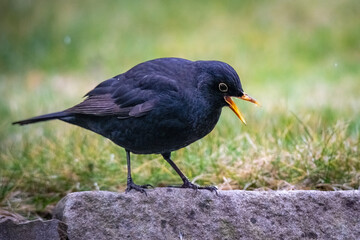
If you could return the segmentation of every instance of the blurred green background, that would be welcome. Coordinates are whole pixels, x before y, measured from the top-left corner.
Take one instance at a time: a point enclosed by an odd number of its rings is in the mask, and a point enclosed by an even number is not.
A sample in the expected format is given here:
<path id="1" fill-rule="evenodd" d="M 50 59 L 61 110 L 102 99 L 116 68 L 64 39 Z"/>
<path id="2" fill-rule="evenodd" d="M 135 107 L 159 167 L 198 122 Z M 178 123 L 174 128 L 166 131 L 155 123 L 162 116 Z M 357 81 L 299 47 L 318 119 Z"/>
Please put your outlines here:
<path id="1" fill-rule="evenodd" d="M 1 0 L 0 5 L 0 193 L 1 206 L 27 215 L 47 217 L 52 206 L 69 191 L 100 190 L 123 191 L 126 184 L 126 163 L 124 151 L 107 140 L 90 132 L 56 121 L 22 127 L 10 125 L 12 121 L 67 108 L 81 101 L 81 96 L 104 80 L 127 70 L 139 62 L 161 57 L 180 57 L 192 60 L 222 60 L 233 66 L 240 75 L 245 91 L 262 103 L 261 109 L 241 101 L 236 102 L 249 124 L 245 128 L 230 110 L 225 109 L 218 125 L 209 136 L 174 154 L 174 160 L 190 179 L 200 184 L 215 184 L 221 189 L 311 189 L 330 190 L 359 188 L 360 178 L 359 148 L 360 134 L 360 30 L 360 0 L 326 1 L 159 1 L 89 1 Z M 180 183 L 180 179 L 158 155 L 133 157 L 135 183 L 150 183 L 156 186 Z"/>

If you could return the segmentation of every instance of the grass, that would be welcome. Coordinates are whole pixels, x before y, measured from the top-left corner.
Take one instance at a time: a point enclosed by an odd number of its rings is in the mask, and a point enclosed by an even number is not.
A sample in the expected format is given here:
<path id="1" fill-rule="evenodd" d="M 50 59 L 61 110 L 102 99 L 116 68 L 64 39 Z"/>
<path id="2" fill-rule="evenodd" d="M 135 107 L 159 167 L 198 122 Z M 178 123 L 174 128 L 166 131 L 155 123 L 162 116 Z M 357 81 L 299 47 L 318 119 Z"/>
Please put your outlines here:
<path id="1" fill-rule="evenodd" d="M 29 218 L 40 216 L 47 218 L 51 209 L 60 198 L 73 191 L 98 190 L 123 191 L 126 186 L 126 162 L 124 150 L 98 135 L 58 121 L 42 123 L 23 127 L 11 126 L 13 121 L 66 108 L 81 101 L 80 97 L 102 80 L 124 71 L 137 63 L 157 57 L 174 56 L 192 59 L 216 59 L 228 62 L 239 72 L 245 91 L 262 103 L 260 108 L 240 101 L 236 102 L 249 124 L 245 127 L 229 109 L 225 109 L 215 130 L 205 138 L 173 154 L 173 159 L 189 178 L 199 184 L 215 184 L 221 189 L 246 189 L 250 190 L 269 189 L 317 189 L 321 190 L 358 189 L 360 184 L 360 87 L 359 80 L 360 44 L 359 19 L 357 15 L 360 5 L 358 1 L 295 2 L 283 1 L 262 2 L 242 1 L 209 2 L 197 1 L 168 1 L 166 5 L 161 1 L 108 1 L 106 5 L 90 0 L 85 6 L 71 1 L 38 1 L 3 1 L 0 6 L 0 22 L 2 33 L 0 40 L 0 207 L 20 213 Z M 139 184 L 149 183 L 157 187 L 180 183 L 180 179 L 159 155 L 135 155 L 132 162 L 134 180 Z"/>

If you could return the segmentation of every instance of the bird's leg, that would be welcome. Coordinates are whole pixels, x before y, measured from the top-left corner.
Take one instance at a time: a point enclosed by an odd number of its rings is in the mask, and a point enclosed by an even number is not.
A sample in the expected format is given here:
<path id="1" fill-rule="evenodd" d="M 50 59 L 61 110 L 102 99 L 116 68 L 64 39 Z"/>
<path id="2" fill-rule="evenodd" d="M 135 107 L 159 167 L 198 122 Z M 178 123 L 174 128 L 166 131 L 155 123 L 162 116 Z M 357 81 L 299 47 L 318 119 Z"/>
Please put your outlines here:
<path id="1" fill-rule="evenodd" d="M 191 188 L 196 190 L 199 189 L 204 189 L 208 190 L 212 192 L 215 191 L 215 192 L 217 191 L 217 187 L 215 186 L 201 186 L 191 183 L 189 180 L 182 172 L 177 166 L 171 159 L 171 153 L 163 153 L 162 155 L 165 160 L 169 163 L 181 178 L 183 182 L 183 185 L 180 186 L 180 188 Z M 172 187 L 177 187 L 175 186 L 169 186 Z"/>
<path id="2" fill-rule="evenodd" d="M 127 169 L 128 173 L 127 178 L 127 184 L 126 193 L 133 189 L 142 193 L 146 193 L 144 194 L 147 195 L 145 189 L 149 188 L 147 187 L 153 187 L 149 184 L 143 185 L 136 185 L 133 181 L 131 175 L 130 155 L 130 151 L 126 150 L 127 160 Z"/>

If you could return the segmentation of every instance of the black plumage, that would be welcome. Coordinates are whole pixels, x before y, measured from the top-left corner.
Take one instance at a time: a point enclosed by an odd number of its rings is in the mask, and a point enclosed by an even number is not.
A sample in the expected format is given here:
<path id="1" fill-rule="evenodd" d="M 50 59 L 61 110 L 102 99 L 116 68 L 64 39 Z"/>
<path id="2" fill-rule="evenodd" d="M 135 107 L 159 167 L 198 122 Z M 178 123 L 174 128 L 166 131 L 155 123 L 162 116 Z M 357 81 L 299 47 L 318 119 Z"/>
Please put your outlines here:
<path id="1" fill-rule="evenodd" d="M 130 152 L 138 154 L 161 154 L 179 174 L 184 183 L 181 187 L 196 188 L 204 188 L 213 191 L 216 187 L 200 187 L 191 183 L 170 159 L 171 152 L 184 147 L 203 137 L 212 131 L 219 119 L 223 107 L 228 105 L 245 124 L 243 117 L 230 97 L 236 97 L 256 103 L 256 101 L 244 93 L 240 80 L 235 70 L 228 64 L 218 61 L 193 61 L 177 58 L 162 58 L 145 62 L 137 65 L 125 73 L 116 76 L 101 83 L 85 95 L 85 100 L 79 104 L 60 112 L 44 115 L 13 123 L 22 125 L 46 120 L 57 119 L 82 127 L 97 133 L 109 139 L 126 150 L 128 163 L 128 183 L 127 191 L 134 189 L 143 192 L 147 186 L 139 186 L 133 183 L 131 176 L 130 161 Z"/>

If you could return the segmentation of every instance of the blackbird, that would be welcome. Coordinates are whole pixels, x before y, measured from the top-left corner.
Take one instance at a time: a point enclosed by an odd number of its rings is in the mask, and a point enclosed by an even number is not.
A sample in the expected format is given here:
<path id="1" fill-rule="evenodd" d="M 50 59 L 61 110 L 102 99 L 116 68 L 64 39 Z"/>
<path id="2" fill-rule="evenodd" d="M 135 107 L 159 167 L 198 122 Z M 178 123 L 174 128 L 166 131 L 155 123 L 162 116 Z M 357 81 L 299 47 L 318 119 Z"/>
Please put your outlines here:
<path id="1" fill-rule="evenodd" d="M 216 186 L 209 186 L 201 187 L 190 182 L 171 159 L 171 152 L 184 147 L 202 138 L 211 132 L 218 121 L 223 107 L 228 106 L 245 125 L 246 121 L 230 97 L 235 97 L 258 104 L 256 100 L 247 95 L 243 90 L 238 74 L 230 65 L 219 61 L 194 61 L 178 58 L 160 58 L 141 63 L 124 73 L 120 74 L 101 83 L 85 95 L 84 101 L 66 110 L 34 117 L 12 123 L 22 125 L 56 119 L 79 126 L 99 134 L 109 139 L 126 150 L 128 172 L 126 193 L 132 189 L 145 193 L 145 189 L 152 185 L 137 185 L 131 180 L 130 153 L 139 154 L 161 154 L 166 161 L 171 165 L 183 181 L 182 188 L 205 189 L 216 192 Z"/>

